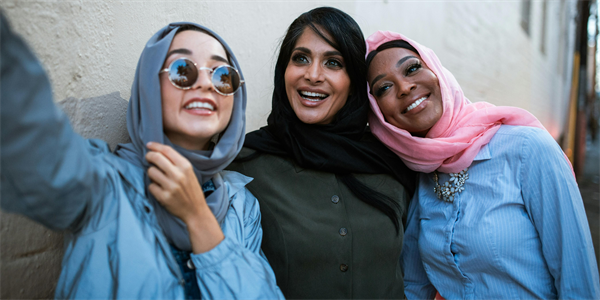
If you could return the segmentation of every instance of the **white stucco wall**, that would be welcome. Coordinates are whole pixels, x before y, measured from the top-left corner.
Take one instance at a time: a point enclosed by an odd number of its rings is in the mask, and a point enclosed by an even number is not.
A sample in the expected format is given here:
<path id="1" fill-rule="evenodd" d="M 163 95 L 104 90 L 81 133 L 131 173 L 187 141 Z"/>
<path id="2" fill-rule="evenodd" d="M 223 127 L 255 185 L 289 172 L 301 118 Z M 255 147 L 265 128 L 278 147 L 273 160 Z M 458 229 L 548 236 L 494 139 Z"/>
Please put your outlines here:
<path id="1" fill-rule="evenodd" d="M 521 28 L 521 1 L 187 1 L 95 1 L 60 1 L 0 0 L 0 6 L 16 31 L 23 36 L 44 64 L 52 82 L 56 101 L 68 100 L 62 104 L 70 112 L 77 130 L 86 137 L 105 137 L 113 144 L 122 140 L 122 135 L 116 137 L 96 129 L 98 122 L 125 122 L 121 111 L 125 109 L 119 98 L 128 99 L 137 61 L 146 42 L 156 31 L 170 22 L 189 21 L 203 24 L 219 33 L 229 44 L 240 61 L 248 86 L 247 130 L 251 131 L 265 125 L 270 110 L 274 63 L 280 41 L 290 23 L 301 13 L 318 6 L 326 5 L 340 8 L 355 18 L 367 36 L 377 30 L 399 31 L 434 50 L 446 68 L 452 71 L 463 88 L 466 96 L 473 101 L 488 101 L 497 105 L 519 106 L 533 112 L 557 139 L 564 124 L 571 77 L 575 1 L 548 1 L 546 53 L 540 53 L 542 1 L 532 1 L 531 32 L 528 37 Z M 2 266 L 0 272 L 1 298 L 30 298 L 51 297 L 59 266 L 62 237 L 21 218 L 1 213 L 0 229 Z M 90 123 L 83 114 L 97 109 L 82 108 L 91 101 L 104 101 L 107 105 L 91 106 L 102 110 L 101 114 L 112 114 L 111 109 L 121 118 L 96 118 Z M 77 99 L 86 99 L 77 104 Z"/>
<path id="2" fill-rule="evenodd" d="M 152 1 L 27 1 L 3 0 L 0 4 L 15 30 L 23 35 L 39 56 L 49 72 L 54 88 L 56 101 L 60 101 L 68 97 L 85 98 L 119 92 L 122 98 L 129 99 L 130 87 L 139 55 L 149 37 L 160 28 L 170 22 L 186 20 L 203 24 L 219 33 L 230 45 L 242 65 L 249 91 L 248 106 L 248 130 L 253 130 L 265 124 L 270 107 L 273 68 L 279 42 L 290 22 L 301 13 L 317 6 L 328 5 L 340 8 L 355 18 L 367 36 L 377 30 L 399 31 L 436 51 L 443 64 L 454 73 L 471 101 L 488 101 L 495 104 L 520 106 L 531 111 L 550 127 L 561 127 L 564 116 L 556 112 L 556 102 L 562 102 L 565 95 L 563 83 L 568 81 L 558 75 L 559 55 L 570 59 L 569 52 L 559 50 L 572 42 L 567 35 L 561 39 L 559 35 L 574 31 L 560 31 L 561 14 L 569 14 L 568 8 L 573 6 L 574 1 L 548 1 L 546 54 L 542 55 L 539 50 L 541 31 L 541 1 L 532 1 L 531 36 L 527 36 L 520 27 L 520 1 L 258 1 L 188 1 L 184 2 Z M 557 137 L 558 128 L 552 132 Z"/>

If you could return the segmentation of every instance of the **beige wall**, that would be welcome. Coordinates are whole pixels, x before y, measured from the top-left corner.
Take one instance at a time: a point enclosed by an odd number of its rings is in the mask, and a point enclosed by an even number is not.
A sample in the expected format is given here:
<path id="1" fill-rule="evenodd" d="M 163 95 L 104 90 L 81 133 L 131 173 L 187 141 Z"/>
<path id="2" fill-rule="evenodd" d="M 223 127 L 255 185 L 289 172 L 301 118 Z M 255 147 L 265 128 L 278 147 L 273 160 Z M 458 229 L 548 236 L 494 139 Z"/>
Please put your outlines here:
<path id="1" fill-rule="evenodd" d="M 0 4 L 17 32 L 22 34 L 39 56 L 50 74 L 57 102 L 69 97 L 82 98 L 94 97 L 118 91 L 123 99 L 129 98 L 132 79 L 139 55 L 145 43 L 152 34 L 169 22 L 185 20 L 204 24 L 224 37 L 239 59 L 248 83 L 249 96 L 248 115 L 248 130 L 253 130 L 265 124 L 269 112 L 273 70 L 278 44 L 292 20 L 305 10 L 322 5 L 338 7 L 353 16 L 361 26 L 366 36 L 379 29 L 399 31 L 436 51 L 443 64 L 454 73 L 471 101 L 488 101 L 498 105 L 520 106 L 535 113 L 557 138 L 564 117 L 562 103 L 566 94 L 565 88 L 569 78 L 562 76 L 563 61 L 570 58 L 570 52 L 560 48 L 572 49 L 572 27 L 562 31 L 560 26 L 573 25 L 573 1 L 548 1 L 546 55 L 540 52 L 542 1 L 532 1 L 531 36 L 527 36 L 520 27 L 520 1 L 322 1 L 318 2 L 302 1 L 193 1 L 189 2 L 143 1 L 20 1 L 3 0 Z"/>
<path id="2" fill-rule="evenodd" d="M 469 99 L 522 107 L 534 113 L 557 139 L 560 134 L 564 121 L 569 90 L 574 24 L 574 1 L 548 1 L 545 55 L 540 52 L 542 12 L 542 1 L 532 1 L 531 32 L 528 37 L 521 28 L 521 1 L 515 1 L 291 1 L 113 1 L 25 1 L 1 0 L 0 5 L 15 30 L 24 37 L 40 58 L 50 75 L 56 99 L 67 109 L 80 106 L 89 108 L 68 112 L 74 120 L 76 129 L 86 137 L 103 137 L 113 144 L 124 139 L 98 130 L 98 122 L 121 123 L 116 128 L 124 132 L 124 106 L 119 98 L 128 99 L 137 60 L 146 42 L 153 33 L 170 22 L 186 20 L 203 24 L 216 31 L 229 43 L 239 60 L 246 78 L 249 94 L 247 115 L 249 132 L 265 124 L 270 108 L 274 65 L 278 44 L 292 20 L 301 13 L 317 6 L 328 5 L 340 8 L 355 18 L 367 36 L 377 30 L 399 31 L 434 50 L 446 68 L 453 72 Z M 22 218 L 2 213 L 0 225 L 1 241 L 1 298 L 28 298 L 51 297 L 59 266 L 62 235 L 51 233 Z M 83 113 L 97 112 L 95 122 L 87 122 Z M 101 117 L 113 114 L 118 109 L 120 118 Z M 89 105 L 101 102 L 107 105 Z M 84 103 L 78 106 L 73 101 Z"/>

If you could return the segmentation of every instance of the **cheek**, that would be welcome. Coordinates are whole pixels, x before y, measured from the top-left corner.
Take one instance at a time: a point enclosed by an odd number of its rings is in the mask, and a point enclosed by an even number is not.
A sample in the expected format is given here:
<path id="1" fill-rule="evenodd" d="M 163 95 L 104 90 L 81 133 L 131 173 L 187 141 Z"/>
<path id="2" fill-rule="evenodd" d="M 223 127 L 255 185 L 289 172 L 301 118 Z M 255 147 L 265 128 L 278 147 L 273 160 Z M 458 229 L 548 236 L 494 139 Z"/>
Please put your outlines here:
<path id="1" fill-rule="evenodd" d="M 165 79 L 161 80 L 161 106 L 164 114 L 173 110 L 173 106 L 176 101 L 178 90 L 174 90 L 176 89 L 171 85 L 169 81 Z"/>
<path id="2" fill-rule="evenodd" d="M 439 81 L 436 75 L 430 70 L 428 70 L 428 78 L 425 79 L 429 84 L 430 85 L 432 90 L 434 90 L 439 94 L 440 89 L 439 82 Z"/>
<path id="3" fill-rule="evenodd" d="M 383 115 L 387 117 L 393 115 L 395 110 L 395 105 L 394 105 L 396 102 L 389 99 L 380 99 L 382 100 L 378 101 L 378 105 Z"/>
<path id="4" fill-rule="evenodd" d="M 221 107 L 223 115 L 222 116 L 220 124 L 226 126 L 230 121 L 232 116 L 233 110 L 234 99 L 232 98 L 235 96 L 231 95 L 233 96 L 229 96 L 226 98 L 221 100 L 223 104 Z"/>
<path id="5" fill-rule="evenodd" d="M 434 85 L 433 89 L 438 96 L 436 100 L 437 100 L 436 107 L 437 118 L 436 118 L 438 121 L 441 117 L 443 113 L 443 101 L 441 91 L 441 89 L 439 85 L 439 81 L 437 77 L 432 72 L 433 79 L 432 81 Z"/>
<path id="6" fill-rule="evenodd" d="M 162 98 L 161 100 L 161 104 L 163 120 L 163 124 L 167 125 L 171 123 L 173 109 L 171 103 L 174 102 L 169 100 L 171 100 L 168 94 L 168 92 L 162 91 L 161 94 Z"/>
<path id="7" fill-rule="evenodd" d="M 286 69 L 284 75 L 284 80 L 286 87 L 295 84 L 295 83 L 298 78 L 299 74 L 299 68 L 293 65 L 289 64 Z"/>
<path id="8" fill-rule="evenodd" d="M 284 76 L 284 81 L 286 93 L 288 97 L 288 99 L 292 100 L 292 95 L 298 76 L 298 71 L 295 67 L 290 65 L 286 70 Z"/>
<path id="9" fill-rule="evenodd" d="M 339 108 L 343 107 L 347 101 L 348 97 L 349 97 L 351 85 L 350 80 L 347 74 L 343 73 L 342 75 L 338 76 L 332 80 L 330 81 L 335 84 L 335 88 L 337 95 L 337 100 L 335 104 L 333 105 Z"/>

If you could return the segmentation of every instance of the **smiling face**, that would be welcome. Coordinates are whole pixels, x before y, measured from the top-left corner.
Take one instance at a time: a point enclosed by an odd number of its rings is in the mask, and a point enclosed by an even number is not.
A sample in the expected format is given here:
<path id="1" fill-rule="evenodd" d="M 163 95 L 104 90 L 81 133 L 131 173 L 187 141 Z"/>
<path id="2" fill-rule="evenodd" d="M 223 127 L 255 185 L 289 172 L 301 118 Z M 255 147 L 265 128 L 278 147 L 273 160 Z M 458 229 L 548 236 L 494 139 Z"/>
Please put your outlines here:
<path id="1" fill-rule="evenodd" d="M 215 135 L 225 130 L 230 120 L 233 107 L 234 95 L 224 96 L 216 92 L 211 82 L 209 71 L 200 69 L 196 83 L 189 90 L 181 90 L 172 85 L 166 73 L 160 73 L 160 78 L 164 132 L 171 142 L 189 150 L 199 150 L 208 148 L 210 139 Z M 229 65 L 226 52 L 223 47 L 216 39 L 205 33 L 191 30 L 179 32 L 174 38 L 162 68 L 167 68 L 173 61 L 179 58 L 187 58 L 196 63 L 199 68 L 204 67 L 212 69 L 222 65 Z"/>
<path id="2" fill-rule="evenodd" d="M 443 107 L 441 93 L 437 76 L 427 67 L 418 54 L 410 50 L 402 48 L 391 48 L 379 52 L 373 59 L 369 67 L 367 76 L 372 95 L 374 96 L 387 122 L 401 129 L 405 129 L 413 135 L 424 137 L 441 117 L 443 112 Z"/>
<path id="3" fill-rule="evenodd" d="M 306 124 L 328 124 L 332 122 L 336 114 L 346 103 L 350 90 L 350 79 L 346 70 L 344 60 L 340 52 L 331 46 L 311 29 L 306 27 L 296 43 L 285 72 L 285 86 L 288 99 L 297 117 Z M 331 40 L 327 33 L 322 31 L 327 38 Z"/>

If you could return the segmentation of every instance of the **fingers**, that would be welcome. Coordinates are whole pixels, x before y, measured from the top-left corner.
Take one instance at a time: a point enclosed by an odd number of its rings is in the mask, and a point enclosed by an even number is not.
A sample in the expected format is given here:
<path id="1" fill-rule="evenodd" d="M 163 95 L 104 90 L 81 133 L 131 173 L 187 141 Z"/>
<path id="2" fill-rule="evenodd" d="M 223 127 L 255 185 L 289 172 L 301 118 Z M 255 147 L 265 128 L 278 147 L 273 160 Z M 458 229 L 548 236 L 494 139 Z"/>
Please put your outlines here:
<path id="1" fill-rule="evenodd" d="M 176 178 L 178 171 L 177 167 L 168 159 L 162 153 L 154 151 L 150 151 L 146 153 L 146 160 L 151 164 L 155 166 L 167 176 L 171 178 Z"/>
<path id="2" fill-rule="evenodd" d="M 153 196 L 157 199 L 159 203 L 165 205 L 165 201 L 169 199 L 169 195 L 167 194 L 168 192 L 162 189 L 159 185 L 155 183 L 151 183 L 150 185 L 149 183 L 148 189 Z"/>
<path id="3" fill-rule="evenodd" d="M 151 181 L 152 182 L 156 183 L 162 188 L 167 188 L 171 186 L 171 182 L 167 176 L 160 170 L 156 167 L 153 166 L 148 169 L 148 176 Z"/>
<path id="4" fill-rule="evenodd" d="M 171 204 L 173 202 L 177 202 L 177 199 L 184 195 L 181 185 L 167 177 L 162 171 L 155 167 L 150 167 L 148 170 L 148 175 L 151 180 L 151 182 L 148 187 L 149 190 L 160 203 L 164 206 Z"/>
<path id="5" fill-rule="evenodd" d="M 170 146 L 159 143 L 152 142 L 147 143 L 147 148 L 152 151 L 160 152 L 162 154 L 168 159 L 175 165 L 182 167 L 186 167 L 190 165 L 189 161 Z"/>

